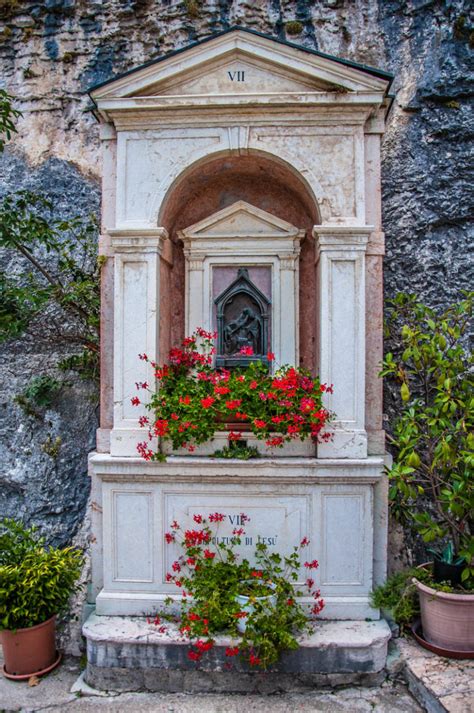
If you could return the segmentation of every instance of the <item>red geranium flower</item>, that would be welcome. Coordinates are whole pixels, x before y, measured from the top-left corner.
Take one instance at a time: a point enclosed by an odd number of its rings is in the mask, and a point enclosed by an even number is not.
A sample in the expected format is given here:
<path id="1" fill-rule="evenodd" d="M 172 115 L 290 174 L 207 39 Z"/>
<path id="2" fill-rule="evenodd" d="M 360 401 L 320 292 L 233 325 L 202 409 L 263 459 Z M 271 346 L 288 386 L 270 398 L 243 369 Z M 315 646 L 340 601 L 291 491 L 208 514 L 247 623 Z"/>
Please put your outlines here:
<path id="1" fill-rule="evenodd" d="M 239 354 L 245 356 L 250 356 L 254 355 L 254 352 L 253 347 L 249 346 L 245 346 L 240 349 Z"/>

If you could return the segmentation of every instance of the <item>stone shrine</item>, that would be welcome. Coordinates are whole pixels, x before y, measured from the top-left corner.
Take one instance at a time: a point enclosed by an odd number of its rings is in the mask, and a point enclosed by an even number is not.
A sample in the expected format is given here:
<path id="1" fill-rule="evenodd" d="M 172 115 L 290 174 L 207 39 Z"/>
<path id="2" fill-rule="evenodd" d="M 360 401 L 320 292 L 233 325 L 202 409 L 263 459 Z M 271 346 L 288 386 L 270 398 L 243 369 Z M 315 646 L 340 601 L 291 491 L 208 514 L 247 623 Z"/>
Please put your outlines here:
<path id="1" fill-rule="evenodd" d="M 320 560 L 316 578 L 325 601 L 324 620 L 358 622 L 373 619 L 374 638 L 355 645 L 369 650 L 373 640 L 384 653 L 390 632 L 368 600 L 373 587 L 384 580 L 386 567 L 387 503 L 381 381 L 377 376 L 382 355 L 382 260 L 384 248 L 380 199 L 380 142 L 389 105 L 390 74 L 238 28 L 234 28 L 101 84 L 91 90 L 103 142 L 103 217 L 100 250 L 107 259 L 103 269 L 102 318 L 101 425 L 90 461 L 93 495 L 93 597 L 97 611 L 84 626 L 95 667 L 113 665 L 97 658 L 97 641 L 105 641 L 104 624 L 119 616 L 137 616 L 155 611 L 176 589 L 164 580 L 169 567 L 163 536 L 171 521 L 219 509 L 236 519 L 242 511 L 251 516 L 244 550 L 260 538 L 283 553 L 307 535 L 311 541 L 310 557 Z M 165 363 L 169 348 L 198 327 L 219 332 L 217 365 L 234 366 L 241 346 L 250 345 L 257 356 L 273 350 L 277 363 L 305 366 L 334 388 L 325 405 L 336 414 L 332 440 L 317 446 L 307 441 L 271 451 L 262 446 L 260 460 L 244 461 L 210 459 L 223 434 L 193 455 L 170 452 L 166 462 L 144 462 L 135 447 L 144 438 L 137 419 L 146 412 L 131 406 L 136 381 L 154 381 L 151 366 L 137 357 L 144 351 L 153 362 Z M 382 667 L 368 656 L 366 663 L 331 670 L 377 671 Z"/>

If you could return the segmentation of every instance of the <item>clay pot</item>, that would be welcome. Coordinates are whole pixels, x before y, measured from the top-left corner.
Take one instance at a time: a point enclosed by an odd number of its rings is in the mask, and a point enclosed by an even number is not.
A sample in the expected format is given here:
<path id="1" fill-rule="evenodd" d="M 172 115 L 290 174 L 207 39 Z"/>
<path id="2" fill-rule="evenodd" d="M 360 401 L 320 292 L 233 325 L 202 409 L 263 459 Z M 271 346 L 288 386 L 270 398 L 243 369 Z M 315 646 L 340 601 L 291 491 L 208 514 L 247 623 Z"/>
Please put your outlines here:
<path id="1" fill-rule="evenodd" d="M 426 641 L 436 646 L 455 651 L 473 652 L 474 648 L 474 594 L 466 594 L 450 593 L 438 591 L 420 582 L 414 577 L 413 581 L 419 593 L 423 636 Z"/>
<path id="2" fill-rule="evenodd" d="M 55 642 L 55 625 L 56 615 L 36 626 L 15 630 L 2 630 L 1 639 L 3 645 L 4 661 L 4 672 L 7 677 L 27 677 L 31 675 L 44 673 L 46 669 L 50 669 L 58 658 Z"/>

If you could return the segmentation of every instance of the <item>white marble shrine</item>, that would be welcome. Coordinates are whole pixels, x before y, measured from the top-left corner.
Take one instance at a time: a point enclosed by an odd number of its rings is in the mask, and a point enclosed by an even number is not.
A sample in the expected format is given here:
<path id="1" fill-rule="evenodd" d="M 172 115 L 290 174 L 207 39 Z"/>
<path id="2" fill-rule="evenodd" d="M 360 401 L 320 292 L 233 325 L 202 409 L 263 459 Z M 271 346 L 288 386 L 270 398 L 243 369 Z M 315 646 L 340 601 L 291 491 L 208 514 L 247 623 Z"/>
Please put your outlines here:
<path id="1" fill-rule="evenodd" d="M 156 610 L 166 596 L 178 596 L 164 579 L 169 567 L 163 534 L 173 518 L 182 521 L 196 513 L 219 510 L 235 517 L 243 511 L 251 517 L 244 550 L 260 537 L 283 552 L 308 535 L 311 541 L 310 558 L 318 558 L 317 583 L 326 602 L 323 618 L 358 620 L 380 617 L 368 602 L 371 590 L 386 577 L 387 504 L 381 382 L 377 375 L 382 354 L 382 272 L 383 238 L 380 199 L 380 142 L 387 110 L 390 75 L 237 28 L 150 63 L 95 88 L 91 93 L 100 125 L 103 148 L 103 215 L 100 251 L 107 259 L 102 273 L 102 387 L 101 426 L 90 464 L 93 492 L 93 592 L 98 615 L 138 615 Z M 208 458 L 216 445 L 195 455 L 171 454 L 165 463 L 146 462 L 137 456 L 136 445 L 144 437 L 137 421 L 142 412 L 130 404 L 137 381 L 153 381 L 152 368 L 137 357 L 144 352 L 155 362 L 164 363 L 169 347 L 197 327 L 216 328 L 216 297 L 236 279 L 242 267 L 269 304 L 267 334 L 277 362 L 307 366 L 335 388 L 326 405 L 336 414 L 331 441 L 316 447 L 307 441 L 247 462 Z"/>

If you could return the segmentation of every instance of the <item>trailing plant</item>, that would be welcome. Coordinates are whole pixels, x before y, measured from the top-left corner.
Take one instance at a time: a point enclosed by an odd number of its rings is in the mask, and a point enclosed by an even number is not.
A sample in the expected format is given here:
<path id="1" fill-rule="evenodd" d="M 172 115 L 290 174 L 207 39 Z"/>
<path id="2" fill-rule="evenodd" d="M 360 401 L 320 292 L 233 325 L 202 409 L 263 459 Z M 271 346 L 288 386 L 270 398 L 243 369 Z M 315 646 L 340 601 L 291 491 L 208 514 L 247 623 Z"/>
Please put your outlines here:
<path id="1" fill-rule="evenodd" d="M 14 98 L 10 95 L 4 89 L 0 89 L 0 152 L 4 151 L 5 142 L 10 139 L 13 133 L 17 131 L 15 124 L 15 120 L 21 115 L 21 112 L 13 107 L 12 103 Z M 1 15 L 1 5 L 0 7 L 0 17 Z"/>
<path id="2" fill-rule="evenodd" d="M 76 353 L 59 361 L 59 368 L 65 370 L 73 369 L 84 378 L 98 380 L 99 342 L 99 309 L 100 305 L 99 278 L 101 262 L 96 258 L 96 244 L 97 224 L 92 216 L 88 221 L 77 218 L 66 221 L 53 218 L 53 203 L 43 196 L 26 191 L 6 195 L 0 202 L 0 247 L 23 258 L 29 269 L 21 274 L 0 273 L 0 339 L 4 341 L 21 336 L 26 332 L 36 339 L 50 338 L 56 343 L 71 346 L 76 349 Z"/>
<path id="3" fill-rule="evenodd" d="M 439 591 L 453 592 L 453 588 L 445 584 L 434 583 L 430 571 L 423 568 L 410 568 L 389 577 L 385 583 L 374 590 L 371 596 L 372 607 L 389 610 L 402 632 L 420 615 L 419 597 L 416 587 L 413 583 L 413 578 Z"/>
<path id="4" fill-rule="evenodd" d="M 0 629 L 15 630 L 34 626 L 65 610 L 71 594 L 74 590 L 81 571 L 83 557 L 80 551 L 69 547 L 61 549 L 47 546 L 34 528 L 27 528 L 19 522 L 6 518 L 0 522 Z"/>
<path id="5" fill-rule="evenodd" d="M 51 407 L 56 397 L 63 387 L 65 385 L 50 375 L 43 375 L 41 376 L 33 377 L 23 391 L 15 396 L 14 400 L 23 410 L 27 415 L 41 418 L 43 410 Z"/>
<path id="6" fill-rule="evenodd" d="M 449 541 L 452 545 L 452 556 L 463 560 L 465 565 L 462 575 L 464 586 L 471 589 L 474 584 L 474 364 L 473 356 L 467 345 L 467 337 L 472 315 L 474 293 L 465 293 L 463 300 L 439 313 L 419 302 L 413 295 L 402 294 L 389 303 L 387 330 L 396 349 L 384 357 L 382 374 L 399 385 L 399 409 L 390 438 L 395 460 L 388 472 L 390 480 L 390 496 L 395 514 L 413 524 L 426 543 L 435 543 L 438 556 Z"/>
<path id="7" fill-rule="evenodd" d="M 260 458 L 260 453 L 255 446 L 248 446 L 245 442 L 237 441 L 230 441 L 228 445 L 215 451 L 212 457 L 218 458 L 248 460 L 252 458 Z"/>
<path id="8" fill-rule="evenodd" d="M 249 518 L 244 514 L 230 517 L 240 526 L 234 527 L 226 537 L 219 531 L 222 524 L 231 526 L 229 516 L 216 512 L 206 517 L 200 514 L 194 515 L 192 525 L 188 527 L 174 521 L 165 537 L 167 544 L 179 552 L 165 580 L 175 584 L 182 594 L 179 622 L 180 632 L 190 640 L 189 658 L 197 662 L 214 646 L 216 634 L 226 633 L 237 641 L 226 649 L 226 655 L 230 658 L 238 655 L 251 666 L 265 668 L 277 661 L 282 651 L 298 647 L 297 634 L 311 630 L 314 619 L 325 605 L 310 573 L 318 567 L 318 561 L 306 561 L 302 567 L 300 560 L 301 551 L 310 544 L 306 537 L 287 557 L 273 551 L 263 542 L 256 543 L 253 564 L 238 554 Z M 306 610 L 296 599 L 304 593 L 314 601 Z M 306 570 L 304 585 L 298 585 L 301 569 Z M 242 605 L 237 597 L 242 596 L 249 597 L 248 604 Z M 245 619 L 245 628 L 238 625 Z M 154 623 L 161 624 L 159 616 Z"/>
<path id="9" fill-rule="evenodd" d="M 57 366 L 63 370 L 74 370 L 83 378 L 99 381 L 99 274 L 103 258 L 97 259 L 96 237 L 98 229 L 95 217 L 64 220 L 53 218 L 53 203 L 44 196 L 26 190 L 4 195 L 0 201 L 0 248 L 24 259 L 25 270 L 20 274 L 0 270 L 0 342 L 29 334 L 33 339 L 49 340 L 64 346 L 73 347 L 75 353 L 60 360 Z M 16 130 L 15 120 L 22 113 L 13 107 L 13 97 L 4 90 L 0 90 L 0 154 L 4 149 L 5 143 Z"/>
<path id="10" fill-rule="evenodd" d="M 150 394 L 146 408 L 152 412 L 152 418 L 140 417 L 140 425 L 148 430 L 148 440 L 137 445 L 138 451 L 146 460 L 161 459 L 163 455 L 152 450 L 149 443 L 156 436 L 171 441 L 173 448 L 185 447 L 192 453 L 196 446 L 210 440 L 215 431 L 227 424 L 231 429 L 228 437 L 230 443 L 241 440 L 241 430 L 232 430 L 232 423 L 246 425 L 258 439 L 264 440 L 269 447 L 279 447 L 292 440 L 310 437 L 315 441 L 327 440 L 331 437 L 324 429 L 331 415 L 322 404 L 322 393 L 332 391 L 332 387 L 322 384 L 306 370 L 287 365 L 277 368 L 272 375 L 266 364 L 249 359 L 249 367 L 230 370 L 213 368 L 214 342 L 216 335 L 199 328 L 192 336 L 184 339 L 181 346 L 171 349 L 168 364 L 160 366 L 150 362 L 160 386 L 155 393 L 147 383 L 137 382 L 137 388 L 147 390 Z M 252 347 L 243 347 L 239 353 L 244 357 L 253 357 Z M 132 404 L 140 405 L 140 397 L 132 397 Z M 274 359 L 274 355 L 270 353 L 266 355 L 270 363 Z M 148 362 L 147 354 L 143 354 L 139 357 Z"/>

